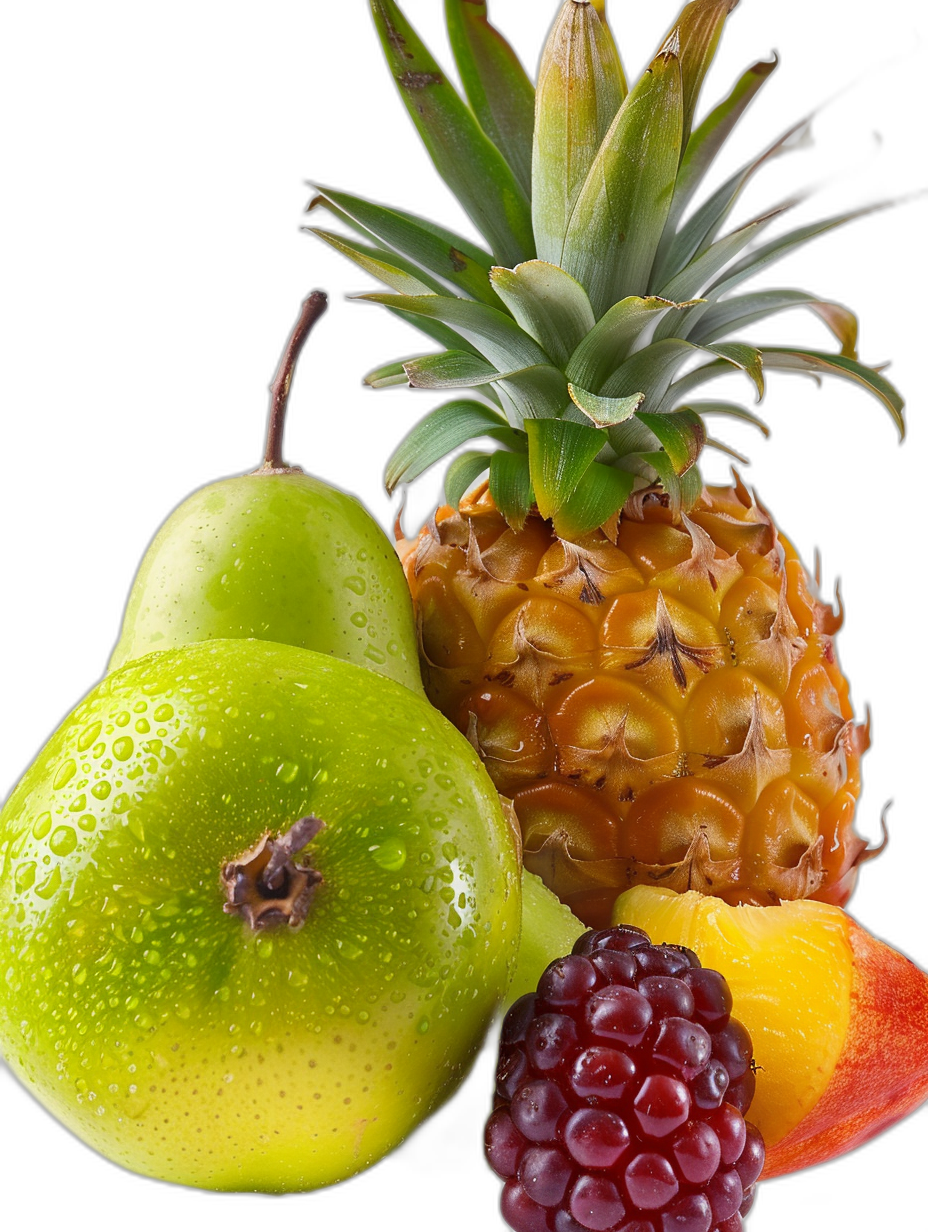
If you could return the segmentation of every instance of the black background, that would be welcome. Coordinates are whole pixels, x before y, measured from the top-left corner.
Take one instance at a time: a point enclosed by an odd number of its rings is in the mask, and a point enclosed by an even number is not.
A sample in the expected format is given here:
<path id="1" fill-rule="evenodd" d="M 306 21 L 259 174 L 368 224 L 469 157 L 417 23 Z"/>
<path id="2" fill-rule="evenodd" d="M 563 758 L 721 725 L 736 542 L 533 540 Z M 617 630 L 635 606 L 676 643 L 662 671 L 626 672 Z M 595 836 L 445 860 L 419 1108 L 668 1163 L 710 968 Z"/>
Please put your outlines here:
<path id="1" fill-rule="evenodd" d="M 293 394 L 287 456 L 359 496 L 387 526 L 393 513 L 379 482 L 388 451 L 435 398 L 406 391 L 364 392 L 359 382 L 369 367 L 432 346 L 373 306 L 345 301 L 372 283 L 299 229 L 313 180 L 423 213 L 462 230 L 469 228 L 429 167 L 390 85 L 362 1 L 282 8 L 268 5 L 237 18 L 219 10 L 211 27 L 157 15 L 116 31 L 85 14 L 36 32 L 37 55 L 16 106 L 11 193 L 15 219 L 5 243 L 22 270 L 7 287 L 7 399 L 3 485 L 6 733 L 1 746 L 0 792 L 6 792 L 58 720 L 102 673 L 136 564 L 155 528 L 191 488 L 260 461 L 267 385 L 304 293 L 327 287 L 333 304 L 304 356 Z M 848 384 L 772 376 L 763 413 L 775 431 L 769 445 L 732 427 L 728 440 L 752 454 L 747 476 L 806 558 L 821 550 L 824 594 L 839 581 L 849 620 L 838 646 L 859 713 L 873 711 L 874 749 L 867 757 L 858 828 L 875 839 L 882 805 L 891 800 L 889 854 L 865 871 L 852 910 L 870 929 L 928 966 L 923 916 L 921 807 L 916 756 L 924 732 L 923 523 L 918 493 L 925 430 L 919 420 L 924 208 L 919 204 L 855 224 L 794 256 L 771 278 L 850 304 L 861 316 L 861 358 L 893 362 L 891 376 L 910 399 L 910 437 L 901 448 L 885 411 Z M 861 173 L 797 214 L 797 221 L 919 186 L 925 40 L 889 5 L 884 21 L 853 26 L 845 7 L 812 0 L 746 0 L 731 20 L 706 98 L 721 96 L 745 65 L 778 49 L 784 62 L 742 126 L 723 165 L 731 171 L 817 102 L 855 80 L 858 85 L 817 122 L 818 149 L 767 168 L 748 192 L 739 219 L 829 171 L 860 166 Z M 498 1228 L 497 1185 L 482 1166 L 478 1139 L 488 1097 L 488 1057 L 460 1099 L 390 1161 L 344 1188 L 292 1201 L 286 1215 L 328 1226 Z M 6 1175 L 43 1184 L 42 1211 L 53 1220 L 74 1210 L 75 1189 L 110 1211 L 136 1204 L 158 1217 L 254 1215 L 256 1198 L 216 1198 L 134 1179 L 96 1158 L 50 1122 L 2 1072 Z M 761 1189 L 750 1230 L 842 1228 L 897 1226 L 906 1197 L 901 1156 L 924 1140 L 925 1113 L 853 1158 Z M 671 1 L 616 6 L 620 45 L 631 75 L 641 69 L 675 14 Z M 493 16 L 533 69 L 554 5 L 494 0 Z M 438 0 L 408 0 L 407 12 L 447 64 Z M 770 325 L 763 340 L 832 344 L 807 314 Z M 437 472 L 410 493 L 406 525 L 417 527 L 440 492 Z M 711 478 L 726 478 L 728 462 L 719 456 L 706 465 Z M 885 137 L 881 157 L 869 162 L 873 130 Z"/>

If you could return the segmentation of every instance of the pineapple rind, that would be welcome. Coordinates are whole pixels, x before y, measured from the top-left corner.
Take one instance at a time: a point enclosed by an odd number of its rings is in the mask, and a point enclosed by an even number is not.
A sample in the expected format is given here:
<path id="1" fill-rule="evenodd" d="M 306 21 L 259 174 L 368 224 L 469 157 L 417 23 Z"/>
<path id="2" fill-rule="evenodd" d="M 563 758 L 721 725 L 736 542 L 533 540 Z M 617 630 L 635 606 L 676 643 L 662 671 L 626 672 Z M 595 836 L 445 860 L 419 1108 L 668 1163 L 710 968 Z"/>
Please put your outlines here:
<path id="1" fill-rule="evenodd" d="M 694 890 L 757 905 L 807 898 L 842 904 L 850 893 L 867 845 L 852 830 L 867 730 L 854 724 L 848 689 L 834 655 L 833 638 L 841 619 L 814 596 L 795 551 L 739 480 L 734 487 L 706 489 L 690 511 L 675 518 L 659 488 L 639 493 L 612 524 L 565 543 L 537 513 L 516 534 L 496 509 L 486 487 L 456 511 L 447 506 L 401 553 L 418 614 L 424 680 L 429 698 L 473 741 L 500 793 L 512 800 L 523 832 L 523 861 L 587 924 L 603 927 L 617 893 L 639 883 Z"/>

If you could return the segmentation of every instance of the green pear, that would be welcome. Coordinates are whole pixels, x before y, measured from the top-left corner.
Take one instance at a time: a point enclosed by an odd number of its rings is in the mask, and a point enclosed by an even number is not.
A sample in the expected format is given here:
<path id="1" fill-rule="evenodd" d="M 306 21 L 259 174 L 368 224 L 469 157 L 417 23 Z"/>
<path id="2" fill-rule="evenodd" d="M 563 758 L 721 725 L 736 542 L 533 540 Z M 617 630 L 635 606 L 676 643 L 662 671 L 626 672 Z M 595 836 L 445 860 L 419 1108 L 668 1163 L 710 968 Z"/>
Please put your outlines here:
<path id="1" fill-rule="evenodd" d="M 382 1157 L 451 1095 L 464 1077 L 509 983 L 520 938 L 519 858 L 491 782 L 469 742 L 419 695 L 382 676 L 310 651 L 258 641 L 218 640 L 147 656 L 110 675 L 85 698 L 40 753 L 0 814 L 0 1048 L 13 1071 L 61 1122 L 108 1158 L 146 1175 L 203 1188 L 281 1192 L 317 1188 L 353 1175 Z"/>
<path id="2" fill-rule="evenodd" d="M 169 516 L 145 554 L 131 590 L 120 636 L 108 668 L 114 670 L 149 653 L 214 639 L 253 638 L 308 648 L 376 671 L 421 692 L 416 632 L 410 596 L 397 555 L 383 531 L 357 499 L 283 462 L 282 441 L 286 407 L 294 369 L 306 338 L 326 307 L 326 295 L 318 291 L 306 298 L 271 387 L 271 403 L 265 460 L 257 471 L 221 480 L 196 491 Z"/>

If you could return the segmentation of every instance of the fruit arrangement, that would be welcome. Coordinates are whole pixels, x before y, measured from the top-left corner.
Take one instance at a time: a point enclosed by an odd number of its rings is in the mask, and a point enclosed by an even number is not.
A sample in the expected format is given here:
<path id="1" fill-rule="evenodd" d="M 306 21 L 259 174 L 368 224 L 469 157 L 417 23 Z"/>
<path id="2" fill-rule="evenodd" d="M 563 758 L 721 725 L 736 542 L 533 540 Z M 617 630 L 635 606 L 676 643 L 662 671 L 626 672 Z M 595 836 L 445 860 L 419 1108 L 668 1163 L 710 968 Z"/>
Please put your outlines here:
<path id="1" fill-rule="evenodd" d="M 370 462 L 371 483 L 367 485 L 360 483 L 349 477 L 342 478 L 335 473 L 334 469 L 329 469 L 328 465 L 315 461 L 315 456 L 313 451 L 315 447 L 315 437 L 308 437 L 308 440 L 313 440 L 313 450 L 308 449 L 303 451 L 293 450 L 296 456 L 306 458 L 313 470 L 330 478 L 335 478 L 336 482 L 343 484 L 346 489 L 353 490 L 363 490 L 372 507 L 377 508 L 378 497 L 375 486 L 377 473 L 380 469 L 391 448 L 402 435 L 402 430 L 398 428 L 398 420 L 394 420 L 387 430 L 383 428 L 377 428 L 377 436 L 371 439 L 377 441 L 377 448 L 372 448 L 369 443 L 361 452 L 366 457 L 368 452 L 372 456 Z M 810 501 L 800 501 L 799 508 L 802 512 L 798 519 L 790 519 L 783 502 L 796 494 L 788 492 L 784 493 L 778 493 L 779 483 L 774 479 L 773 483 L 768 484 L 765 480 L 760 484 L 765 499 L 769 499 L 771 507 L 775 512 L 781 525 L 785 526 L 788 531 L 797 535 L 804 532 L 807 537 L 806 542 L 802 547 L 802 556 L 810 559 L 810 546 L 822 541 L 822 536 L 827 534 L 830 527 L 826 526 L 818 527 L 818 519 L 810 513 L 806 514 L 806 510 L 810 508 Z M 896 913 L 887 918 L 890 925 L 880 929 L 879 914 L 873 915 L 865 914 L 866 899 L 862 897 L 866 892 L 866 876 L 864 876 L 864 885 L 854 902 L 855 910 L 859 909 L 860 916 L 875 926 L 876 931 L 881 931 L 887 935 L 891 935 L 896 944 L 917 955 L 917 935 L 912 935 L 903 929 L 900 922 L 905 918 L 905 912 L 906 904 L 897 904 Z M 315 1195 L 313 1199 L 306 1200 L 318 1203 L 312 1210 L 325 1209 L 318 1206 L 319 1202 L 330 1202 L 333 1214 L 352 1210 L 352 1202 L 357 1202 L 357 1209 L 361 1210 L 368 1200 L 367 1195 L 371 1193 L 371 1186 L 375 1186 L 375 1192 L 378 1181 L 378 1173 L 376 1172 L 354 1183 L 347 1189 L 341 1190 L 336 1193 L 325 1195 Z M 378 341 L 374 350 L 369 350 L 365 346 L 365 354 L 361 356 L 356 368 L 352 370 L 349 380 L 349 385 L 356 380 L 370 363 L 379 359 L 386 359 L 390 355 L 395 354 L 404 347 L 411 350 L 413 345 L 406 339 L 413 335 L 403 335 L 402 340 L 394 344 L 387 341 L 388 322 L 382 326 L 377 338 L 383 338 L 382 342 Z M 762 1194 L 757 1211 L 752 1217 L 751 1227 L 761 1228 L 764 1226 L 765 1208 L 770 1200 L 775 1198 L 781 1188 L 785 1190 L 796 1185 L 801 1194 L 804 1185 L 815 1194 L 815 1186 L 816 1174 L 810 1174 L 810 1177 L 791 1180 L 787 1186 L 773 1186 L 768 1190 L 762 1190 Z M 864 432 L 869 431 L 873 432 L 875 441 L 878 436 L 888 456 L 890 455 L 891 447 L 891 431 L 887 431 L 888 425 L 877 425 L 876 421 L 879 417 L 879 412 L 871 414 L 870 408 L 866 404 L 864 399 L 859 399 L 852 405 L 860 411 L 859 417 L 861 425 L 866 424 Z M 327 169 L 324 173 L 327 180 L 336 184 L 361 191 L 365 191 L 368 185 L 366 180 L 362 183 L 356 169 L 347 168 L 344 164 L 339 170 L 338 178 L 333 171 L 331 175 Z M 505 4 L 499 3 L 493 7 L 494 16 L 498 21 L 500 26 L 514 34 L 515 41 L 519 44 L 519 20 L 524 20 L 517 14 L 509 15 Z M 426 1144 L 423 1140 L 411 1142 L 406 1154 L 401 1151 L 401 1168 L 405 1159 L 409 1159 L 413 1175 L 419 1175 L 425 1164 L 414 1162 L 424 1157 Z M 127 555 L 127 559 L 122 563 L 121 567 L 129 571 L 121 594 L 113 608 L 113 619 L 124 597 L 124 593 L 128 588 L 128 579 L 139 555 L 140 549 L 148 535 L 142 534 L 139 538 L 139 546 Z M 428 210 L 420 205 L 421 197 L 417 187 L 417 193 L 412 193 L 402 202 L 405 207 L 419 211 L 426 214 L 430 217 L 444 217 L 441 204 L 433 206 L 430 202 Z M 902 835 L 901 839 L 897 839 L 896 834 L 893 832 L 893 846 L 892 853 L 883 864 L 869 874 L 870 878 L 887 877 L 887 866 L 891 861 L 900 859 L 898 852 L 903 844 L 907 842 L 906 835 Z M 775 427 L 775 435 L 773 445 L 763 447 L 764 457 L 764 465 L 762 476 L 767 476 L 768 459 L 769 455 L 768 450 L 773 451 L 776 446 L 776 435 L 785 436 L 789 434 L 789 425 L 777 416 L 770 415 Z M 884 747 L 884 742 L 890 734 L 886 724 L 892 722 L 892 718 L 887 719 L 881 718 L 886 711 L 886 707 L 881 709 L 875 706 L 876 718 L 877 749 Z M 340 405 L 344 400 L 344 375 L 345 361 L 341 360 L 336 366 L 339 370 L 339 381 L 333 381 L 332 396 L 329 401 L 329 405 Z M 824 406 L 828 398 L 853 397 L 853 393 L 838 387 L 832 387 L 821 401 L 822 405 L 821 410 L 818 410 L 818 403 L 810 402 L 810 407 L 815 407 L 823 420 L 828 418 L 828 412 Z M 160 500 L 161 490 L 164 486 L 165 479 L 160 473 L 156 480 L 160 487 L 154 491 L 158 494 L 158 510 L 152 509 L 152 514 L 155 520 L 152 525 L 152 531 L 156 523 L 174 501 L 169 498 L 165 500 Z M 489 1085 L 486 1072 L 478 1074 L 479 1092 L 477 1100 L 477 1119 L 482 1121 L 483 1111 L 483 1104 L 486 1104 L 487 1092 Z M 213 466 L 212 461 L 205 467 L 197 467 L 196 482 L 198 482 L 214 473 L 222 473 L 224 469 L 234 469 L 237 463 L 239 468 L 243 461 L 248 462 L 251 458 L 245 457 L 244 459 L 225 468 L 221 465 Z M 381 416 L 384 420 L 390 417 L 379 409 L 386 404 L 385 399 L 390 399 L 392 394 L 377 394 L 377 400 L 371 398 L 371 405 L 372 409 L 367 411 L 367 416 Z M 494 1199 L 492 1185 L 487 1191 L 490 1195 L 489 1205 L 485 1204 L 481 1206 L 481 1213 L 477 1216 L 483 1225 L 492 1220 L 492 1216 L 487 1213 L 492 1212 Z M 858 677 L 851 673 L 854 684 L 855 699 L 859 699 L 860 696 L 873 697 L 875 693 L 875 688 L 872 684 L 869 688 L 858 684 Z M 434 15 L 420 13 L 415 5 L 408 5 L 409 16 L 418 22 L 423 22 L 424 29 Z M 769 53 L 769 43 L 771 38 L 780 38 L 779 31 L 769 34 L 765 40 L 762 47 L 755 47 L 753 54 L 765 55 Z M 32 748 L 25 748 L 25 753 L 17 764 L 10 764 L 10 770 L 11 780 L 28 758 L 32 751 Z M 444 43 L 441 43 L 438 26 L 434 25 L 431 29 L 434 33 L 430 33 L 429 40 L 436 49 L 441 48 L 444 52 Z M 901 796 L 902 786 L 893 778 L 885 791 L 883 797 L 891 795 Z M 181 484 L 175 498 L 179 499 L 192 485 L 191 481 L 186 484 L 175 471 L 174 482 Z M 104 647 L 104 654 L 97 661 L 95 670 L 101 670 L 106 658 L 106 651 L 115 638 L 115 628 L 113 628 L 112 633 Z M 864 827 L 876 846 L 879 841 L 879 828 L 872 822 Z M 885 354 L 900 355 L 900 360 L 902 358 L 900 346 L 890 339 L 887 343 Z M 849 661 L 848 656 L 844 649 L 845 645 L 844 637 L 853 637 L 853 620 L 849 632 L 842 635 L 842 661 L 846 666 Z M 421 165 L 425 165 L 420 161 L 424 158 L 419 149 L 411 148 L 408 155 L 409 165 L 412 165 L 412 159 L 419 159 Z M 74 690 L 59 704 L 59 712 L 71 703 L 80 690 Z M 832 285 L 823 276 L 818 284 L 824 294 L 832 294 Z M 641 59 L 645 58 L 652 50 L 653 37 L 648 33 L 648 47 L 641 47 Z M 778 123 L 782 120 L 787 120 L 794 117 L 790 108 L 789 115 L 784 115 L 784 103 L 781 99 L 778 108 L 780 115 Z M 43 711 L 41 718 L 44 726 L 36 729 L 39 735 L 47 730 L 49 715 L 48 711 Z M 852 565 L 853 561 L 849 561 L 844 567 L 844 571 L 847 575 L 848 585 L 853 585 L 852 578 Z M 306 258 L 304 246 L 298 250 L 297 260 L 304 270 Z M 829 556 L 826 547 L 826 556 L 824 556 L 824 563 L 828 569 L 833 568 L 832 562 L 841 557 Z M 898 384 L 909 391 L 914 388 L 912 382 L 905 382 L 900 375 L 898 379 Z M 413 410 L 408 409 L 404 411 L 397 411 L 398 415 L 407 414 L 407 424 L 412 422 L 414 415 Z M 397 116 L 393 116 L 391 126 L 392 135 L 398 129 L 401 122 Z M 789 54 L 784 51 L 785 65 L 780 71 L 781 75 L 790 69 Z M 90 675 L 86 674 L 86 667 L 84 667 L 84 678 L 80 689 L 84 689 L 94 673 L 92 669 Z M 397 195 L 386 188 L 383 192 L 383 200 L 390 201 Z M 847 294 L 848 301 L 857 304 L 858 295 L 850 289 Z M 864 317 L 865 338 L 868 338 L 869 331 L 875 327 Z M 412 513 L 407 513 L 407 525 L 418 525 L 418 521 Z M 302 157 L 299 161 L 299 174 L 306 175 L 306 162 Z M 849 599 L 849 608 L 854 618 L 858 620 L 859 605 L 856 609 Z M 874 804 L 874 809 L 879 809 L 880 799 L 880 787 L 876 786 L 876 800 Z M 818 89 L 813 92 L 810 102 L 816 102 L 821 96 L 822 90 Z M 279 325 L 274 341 L 274 350 L 279 343 L 282 330 Z M 359 344 L 355 341 L 348 354 L 356 354 L 359 349 Z M 437 1138 L 440 1134 L 440 1126 L 446 1122 L 435 1122 L 435 1134 Z M 372 64 L 372 74 L 375 69 L 378 74 L 382 74 L 382 65 Z M 830 1174 L 817 1174 L 818 1184 L 821 1186 L 824 1177 Z M 878 229 L 882 225 L 878 222 L 873 224 L 861 224 L 861 228 L 867 225 Z M 164 1195 L 164 1191 L 158 1190 L 159 1200 L 169 1200 Z M 338 277 L 339 283 L 344 283 L 344 272 L 339 271 Z M 811 1215 L 806 1226 L 817 1226 Z M 96 604 L 96 613 L 98 617 L 102 609 L 102 604 Z M 667 23 L 674 17 L 673 11 L 668 10 Z M 736 62 L 731 66 L 736 70 L 741 68 L 741 63 Z M 796 1219 L 797 1225 L 802 1226 L 802 1217 L 798 1215 Z M 893 223 L 898 219 L 904 219 L 901 213 L 893 217 Z M 540 37 L 543 31 L 540 27 L 541 17 L 538 17 L 539 28 L 538 32 Z M 225 429 L 220 429 L 212 435 L 222 435 Z M 815 448 L 810 446 L 810 454 L 815 458 Z M 69 664 L 69 669 L 79 667 L 81 664 Z M 796 117 L 802 111 L 802 107 L 796 107 Z M 808 516 L 808 530 L 802 520 Z M 153 504 L 155 498 L 145 501 L 145 504 Z M 526 52 L 526 64 L 530 59 L 530 52 Z M 832 1170 L 842 1167 L 844 1165 L 832 1165 Z M 474 1155 L 474 1167 L 477 1167 L 478 1159 Z M 262 371 L 259 379 L 266 377 L 266 372 Z M 398 399 L 394 404 L 398 409 L 401 404 Z M 418 1148 L 421 1153 L 418 1158 L 414 1151 Z M 381 80 L 372 76 L 372 90 L 374 81 Z M 37 743 L 37 739 L 31 736 L 32 744 Z M 818 469 L 812 461 L 809 465 L 814 469 Z M 355 1189 L 357 1185 L 357 1198 L 352 1193 Z M 840 876 L 835 876 L 834 882 L 840 881 Z M 352 333 L 349 328 L 345 325 L 346 333 Z M 868 787 L 870 791 L 871 780 L 868 776 Z M 318 222 L 318 217 L 310 220 L 314 223 Z M 771 379 L 771 383 L 775 384 L 776 380 L 775 376 Z M 49 706 L 54 707 L 55 701 L 50 701 Z M 457 1134 L 451 1140 L 457 1143 Z M 869 1149 L 872 1151 L 879 1151 L 879 1147 Z M 546 22 L 549 15 L 545 15 L 542 19 Z M 333 377 L 324 376 L 326 382 Z M 775 132 L 771 130 L 770 137 L 775 136 Z M 795 450 L 795 445 L 794 450 L 786 456 L 791 457 Z M 382 515 L 382 520 L 387 522 L 387 517 Z M 85 1166 L 91 1168 L 95 1165 L 91 1163 Z M 834 1202 L 832 1197 L 831 1202 L 831 1209 L 833 1209 Z M 339 462 L 333 462 L 333 467 L 338 466 Z M 177 1195 L 177 1200 L 181 1200 L 182 1195 Z M 747 20 L 742 13 L 741 20 Z M 896 372 L 893 372 L 893 378 L 897 378 Z M 857 1200 L 859 1207 L 860 1197 L 859 1193 Z M 334 399 L 342 399 L 337 404 Z M 321 431 L 318 439 L 323 439 Z M 901 829 L 901 823 L 897 823 L 897 827 Z M 393 1166 L 385 1164 L 385 1169 Z M 186 1200 L 192 1201 L 190 1194 Z M 827 521 L 827 517 L 823 517 L 822 521 Z M 380 1182 L 386 1185 L 386 1179 Z M 907 1128 L 903 1133 L 910 1132 Z M 729 37 L 726 32 L 726 42 Z M 387 172 L 385 170 L 385 185 Z M 292 217 L 292 211 L 287 217 Z M 343 328 L 340 322 L 338 328 Z M 847 714 L 842 717 L 847 720 Z M 644 921 L 641 926 L 647 926 Z M 483 1183 L 483 1178 L 481 1173 L 481 1183 Z M 354 311 L 359 313 L 361 308 Z M 401 338 L 401 335 L 397 334 L 397 338 Z M 370 491 L 370 498 L 366 495 Z M 357 445 L 354 450 L 357 454 Z M 450 1148 L 457 1150 L 456 1146 Z M 303 287 L 298 287 L 301 292 Z M 369 337 L 366 342 L 371 342 Z M 784 411 L 784 416 L 789 412 Z M 107 1173 L 108 1178 L 112 1173 Z M 371 37 L 369 31 L 367 37 Z M 334 281 L 334 275 L 330 282 Z M 868 345 L 868 351 L 872 354 Z M 879 354 L 878 348 L 875 354 Z M 784 383 L 788 383 L 784 377 Z M 876 443 L 873 450 L 876 451 Z M 841 468 L 836 467 L 837 472 Z M 776 1218 L 772 1214 L 770 1218 Z M 799 410 L 800 419 L 802 414 Z M 814 258 L 812 264 L 816 263 Z M 764 201 L 758 203 L 768 203 Z M 905 221 L 900 224 L 905 225 Z M 905 460 L 902 465 L 905 466 Z M 122 1183 L 122 1177 L 119 1182 Z M 799 281 L 802 281 L 800 276 Z"/>

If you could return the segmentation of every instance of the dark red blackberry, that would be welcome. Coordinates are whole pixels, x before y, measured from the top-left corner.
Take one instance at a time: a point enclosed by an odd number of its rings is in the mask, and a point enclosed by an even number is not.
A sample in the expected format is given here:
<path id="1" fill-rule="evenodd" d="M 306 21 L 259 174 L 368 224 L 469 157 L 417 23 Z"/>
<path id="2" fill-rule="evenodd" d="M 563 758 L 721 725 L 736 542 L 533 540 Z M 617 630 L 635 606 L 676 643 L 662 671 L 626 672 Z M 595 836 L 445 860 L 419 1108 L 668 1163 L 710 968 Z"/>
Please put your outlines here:
<path id="1" fill-rule="evenodd" d="M 761 1134 L 744 1120 L 754 1086 L 751 1040 L 743 1026 L 731 1017 L 732 998 L 722 975 L 702 968 L 696 955 L 684 947 L 652 944 L 642 930 L 624 927 L 585 933 L 571 954 L 549 965 L 535 993 L 521 998 L 509 1011 L 502 1029 L 495 1106 L 486 1131 L 487 1161 L 505 1182 L 501 1206 L 504 1219 L 515 1232 L 740 1232 L 765 1160 Z"/>

